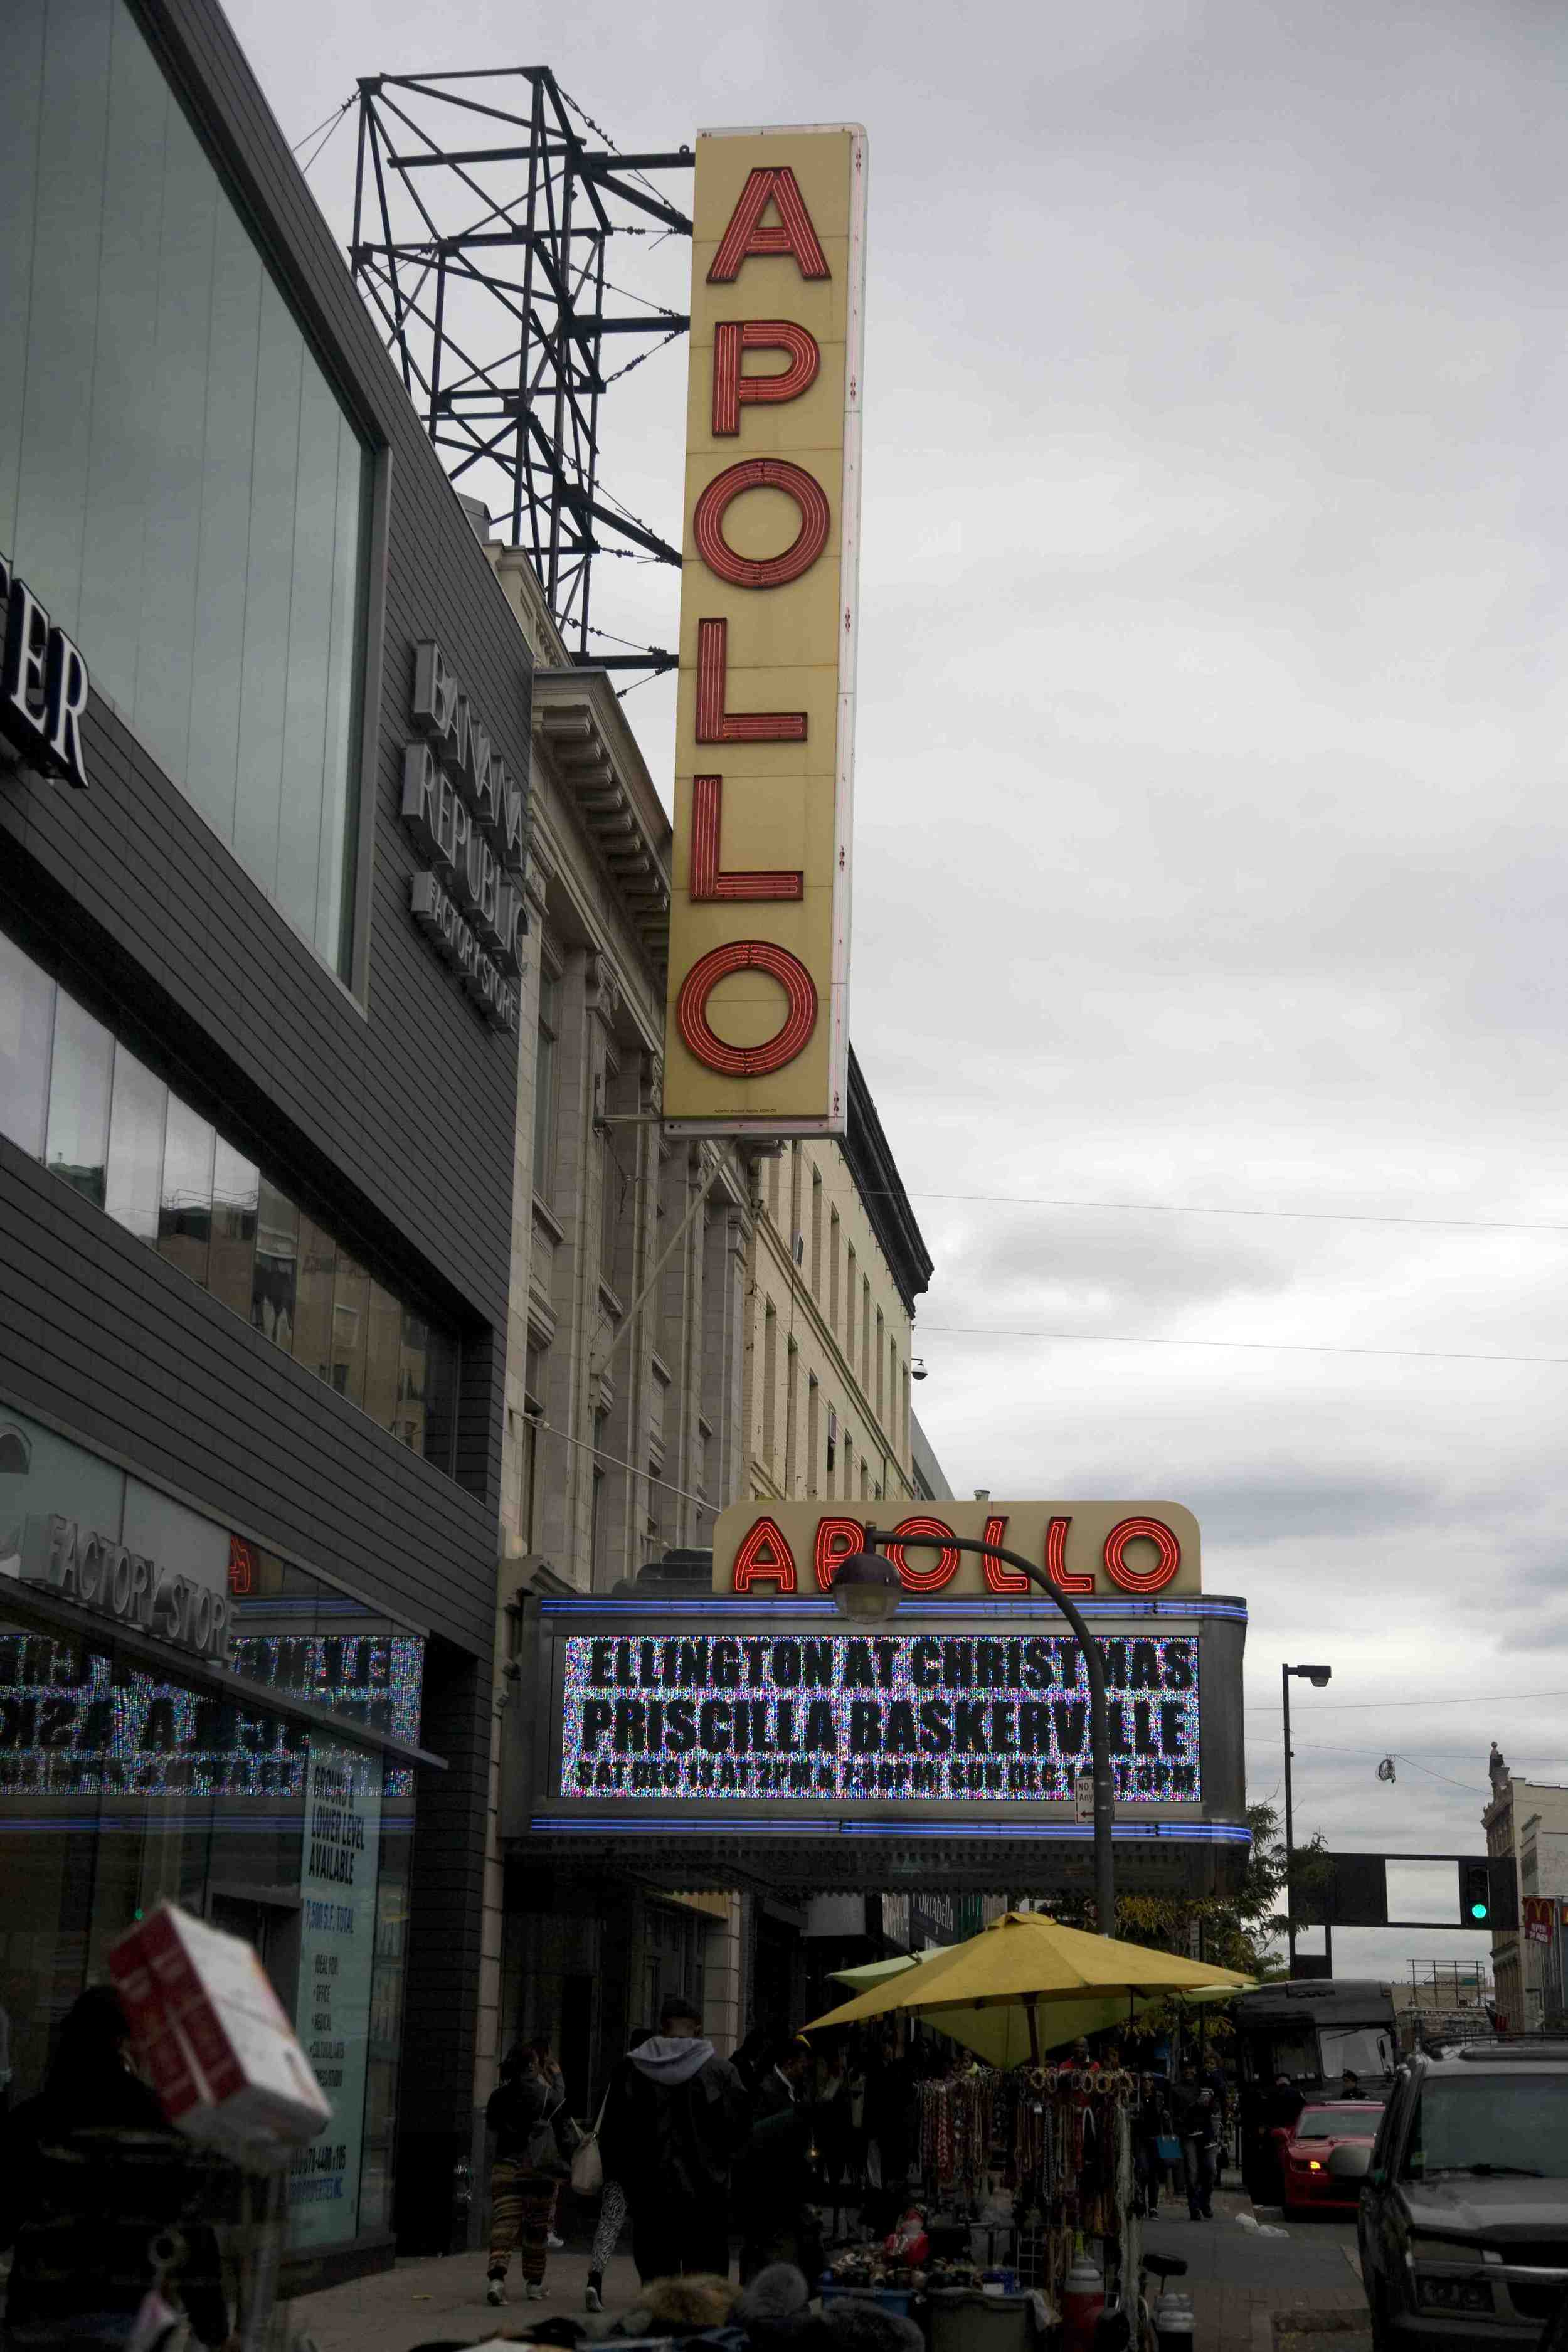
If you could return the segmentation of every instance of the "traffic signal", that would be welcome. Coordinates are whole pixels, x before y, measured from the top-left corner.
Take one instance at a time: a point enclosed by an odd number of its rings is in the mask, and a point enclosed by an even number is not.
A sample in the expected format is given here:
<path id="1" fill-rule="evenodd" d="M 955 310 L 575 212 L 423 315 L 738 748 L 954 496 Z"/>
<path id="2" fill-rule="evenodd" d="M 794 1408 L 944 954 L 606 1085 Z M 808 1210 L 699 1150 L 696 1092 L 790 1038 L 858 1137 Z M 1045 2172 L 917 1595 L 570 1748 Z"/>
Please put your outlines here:
<path id="1" fill-rule="evenodd" d="M 1462 1924 L 1468 1926 L 1485 1926 L 1492 1923 L 1492 1908 L 1489 1865 L 1486 1859 L 1460 1862 L 1458 1868 L 1459 1888 L 1459 1914 Z"/>

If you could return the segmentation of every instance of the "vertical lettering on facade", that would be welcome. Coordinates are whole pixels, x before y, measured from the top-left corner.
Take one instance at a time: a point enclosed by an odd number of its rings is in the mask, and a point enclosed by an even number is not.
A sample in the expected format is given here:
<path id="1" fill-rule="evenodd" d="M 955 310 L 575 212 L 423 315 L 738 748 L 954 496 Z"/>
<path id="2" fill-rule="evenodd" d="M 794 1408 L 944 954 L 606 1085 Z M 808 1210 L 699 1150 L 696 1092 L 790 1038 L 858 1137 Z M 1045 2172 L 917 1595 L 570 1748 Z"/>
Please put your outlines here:
<path id="1" fill-rule="evenodd" d="M 429 640 L 416 646 L 411 714 L 417 736 L 405 750 L 401 813 L 405 830 L 426 867 L 410 877 L 410 912 L 437 953 L 457 969 L 465 992 L 491 1025 L 515 1034 L 526 919 L 522 883 L 527 829 L 524 791 L 510 772 L 437 643 Z"/>
<path id="2" fill-rule="evenodd" d="M 847 1108 L 847 982 L 859 465 L 860 334 L 866 141 L 858 128 L 701 136 L 696 171 L 686 543 L 665 1093 L 666 1119 L 689 1130 L 842 1133 Z M 697 747 L 725 746 L 722 762 Z"/>

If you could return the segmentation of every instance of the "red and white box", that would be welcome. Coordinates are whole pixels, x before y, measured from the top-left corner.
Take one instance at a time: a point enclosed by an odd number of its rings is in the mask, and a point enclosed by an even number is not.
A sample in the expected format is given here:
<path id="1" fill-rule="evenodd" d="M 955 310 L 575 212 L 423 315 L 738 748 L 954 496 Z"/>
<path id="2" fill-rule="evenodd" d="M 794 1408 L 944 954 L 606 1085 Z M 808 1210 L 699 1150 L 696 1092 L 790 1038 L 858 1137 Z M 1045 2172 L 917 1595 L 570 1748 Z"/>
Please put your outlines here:
<path id="1" fill-rule="evenodd" d="M 125 2007 L 139 2055 L 169 2120 L 197 2140 L 228 2148 L 303 2144 L 318 2137 L 331 2122 L 332 2112 L 253 1948 L 165 1901 L 110 1948 L 109 1969 Z"/>

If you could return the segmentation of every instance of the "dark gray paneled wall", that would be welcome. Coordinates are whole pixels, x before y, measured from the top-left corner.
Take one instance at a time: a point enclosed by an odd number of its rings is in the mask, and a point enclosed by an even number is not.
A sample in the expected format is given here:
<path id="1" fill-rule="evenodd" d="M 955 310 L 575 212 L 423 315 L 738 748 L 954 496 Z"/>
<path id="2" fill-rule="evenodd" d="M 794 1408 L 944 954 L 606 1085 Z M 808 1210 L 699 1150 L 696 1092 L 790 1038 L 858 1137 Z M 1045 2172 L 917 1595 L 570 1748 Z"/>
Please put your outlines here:
<path id="1" fill-rule="evenodd" d="M 526 645 L 352 286 L 343 262 L 219 9 L 208 0 L 130 0 L 368 439 L 391 455 L 383 648 L 374 764 L 368 1003 L 363 1012 L 314 958 L 109 709 L 95 703 L 87 732 L 90 795 L 0 775 L 0 920 L 237 1142 L 247 1142 L 328 1221 L 458 1327 L 465 1350 L 457 1484 L 405 1448 L 11 1146 L 0 1140 L 0 1387 L 231 1520 L 432 1623 L 424 1737 L 452 1769 L 421 1774 L 414 1870 L 398 2196 L 405 2244 L 445 2244 L 455 2229 L 452 2168 L 469 2152 L 490 1716 L 491 1665 L 518 1046 L 485 1027 L 414 927 L 406 907 L 413 857 L 397 818 L 413 644 L 439 637 L 517 777 L 528 774 L 530 666 Z"/>
<path id="2" fill-rule="evenodd" d="M 80 1311 L 106 1337 L 166 1311 L 180 1330 L 193 1406 L 154 1423 L 113 1383 L 89 1378 L 76 1347 L 23 1350 L 18 1317 L 0 1335 L 0 1382 L 42 1377 L 62 1419 L 122 1451 L 134 1440 L 149 1469 L 353 1581 L 368 1581 L 488 1659 L 491 1638 L 516 1088 L 516 1042 L 486 1028 L 411 922 L 406 894 L 414 859 L 397 816 L 414 644 L 439 636 L 516 775 L 527 776 L 530 661 L 526 645 L 353 288 L 343 264 L 220 13 L 202 0 L 136 0 L 137 11 L 367 436 L 392 452 L 374 808 L 361 815 L 374 829 L 368 1005 L 362 1011 L 303 944 L 110 709 L 95 702 L 89 725 L 89 794 L 0 777 L 0 919 L 200 1106 L 459 1328 L 466 1347 L 458 1452 L 466 1496 L 160 1266 L 150 1253 L 87 1246 L 93 1278 Z M 0 1202 L 10 1257 L 29 1255 L 24 1224 L 41 1209 L 35 1185 L 16 1197 L 9 1154 Z M 245 1422 L 243 1447 L 212 1444 L 220 1402 Z"/>

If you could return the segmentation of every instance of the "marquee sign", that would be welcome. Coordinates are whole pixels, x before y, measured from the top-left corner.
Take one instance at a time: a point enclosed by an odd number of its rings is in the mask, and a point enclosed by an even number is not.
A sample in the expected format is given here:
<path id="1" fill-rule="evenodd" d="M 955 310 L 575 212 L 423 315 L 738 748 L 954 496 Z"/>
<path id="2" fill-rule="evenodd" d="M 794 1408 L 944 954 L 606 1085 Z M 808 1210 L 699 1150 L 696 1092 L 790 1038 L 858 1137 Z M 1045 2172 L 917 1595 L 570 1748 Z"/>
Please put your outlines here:
<path id="1" fill-rule="evenodd" d="M 1051 1634 L 710 1634 L 694 1631 L 661 1637 L 569 1636 L 565 1643 L 561 1796 L 929 1798 L 982 1803 L 1071 1799 L 1076 1776 L 1090 1765 L 1088 1678 L 1078 1642 Z M 1200 1800 L 1198 1643 L 1190 1636 L 1100 1640 L 1110 1692 L 1110 1743 L 1119 1803 L 1195 1803 Z"/>
<path id="2" fill-rule="evenodd" d="M 1036 1562 L 1073 1598 L 1194 1593 L 1201 1590 L 1199 1527 L 1191 1511 L 1170 1502 L 994 1500 L 966 1504 L 952 1501 L 892 1517 L 898 1506 L 882 1506 L 879 1518 L 879 1548 L 897 1568 L 910 1594 L 996 1598 L 1038 1591 L 1018 1570 L 955 1549 L 900 1549 L 897 1536 L 956 1537 L 990 1540 Z M 714 1533 L 714 1590 L 764 1599 L 818 1598 L 829 1591 L 839 1559 L 864 1546 L 864 1517 L 816 1503 L 749 1503 L 731 1506 L 720 1515 Z"/>
<path id="3" fill-rule="evenodd" d="M 855 681 L 866 135 L 855 125 L 701 134 L 697 143 L 673 877 L 664 1097 L 666 1120 L 689 1132 L 843 1133 L 847 1114 L 850 815 Z"/>

